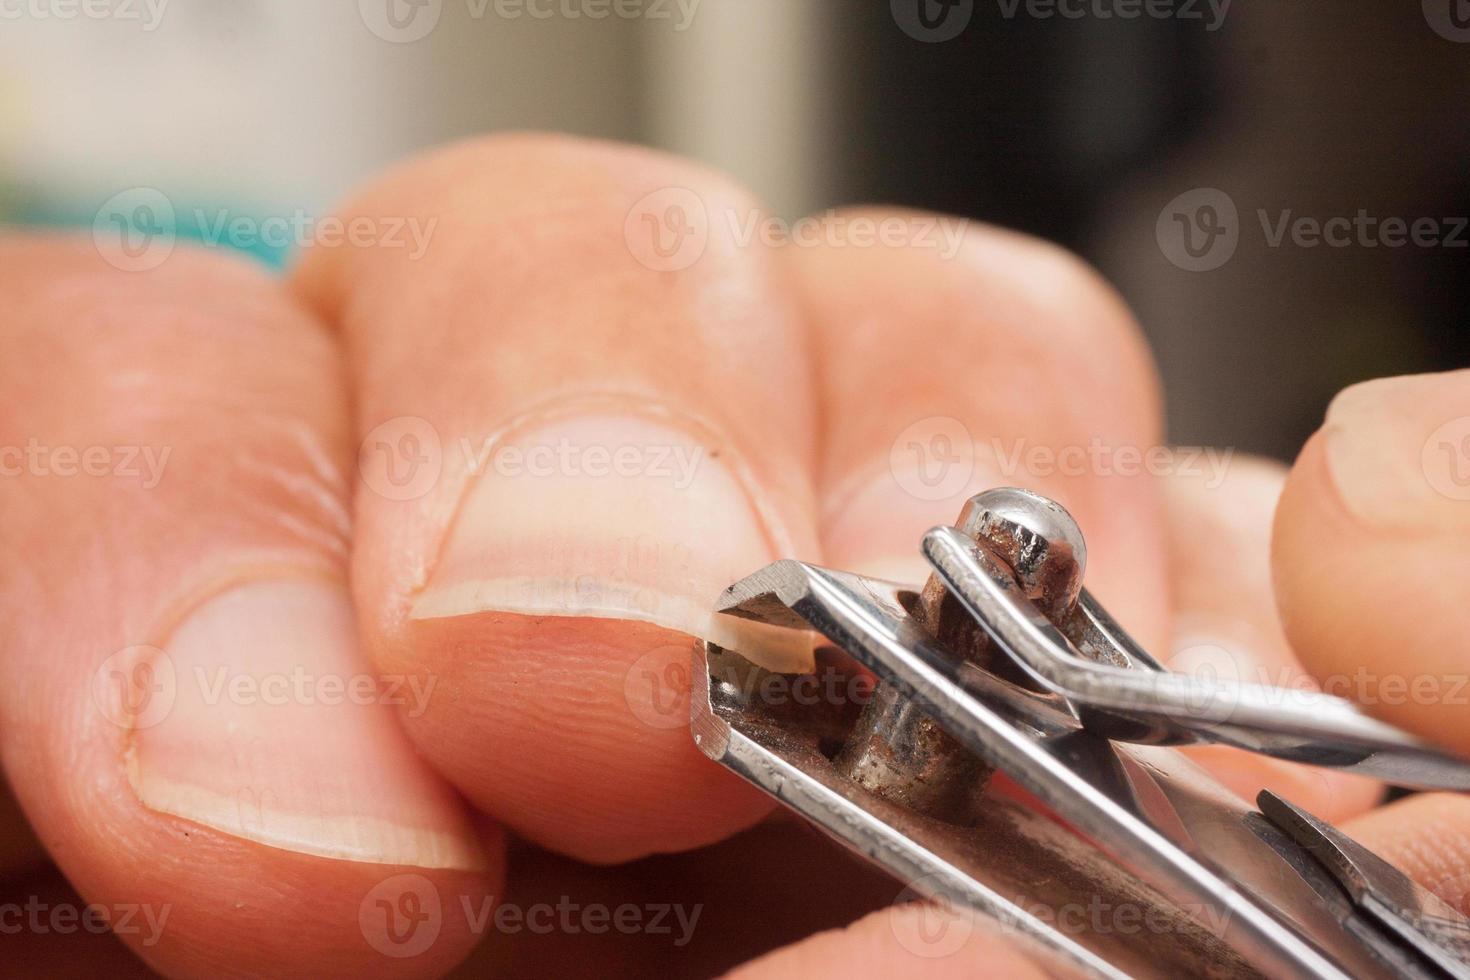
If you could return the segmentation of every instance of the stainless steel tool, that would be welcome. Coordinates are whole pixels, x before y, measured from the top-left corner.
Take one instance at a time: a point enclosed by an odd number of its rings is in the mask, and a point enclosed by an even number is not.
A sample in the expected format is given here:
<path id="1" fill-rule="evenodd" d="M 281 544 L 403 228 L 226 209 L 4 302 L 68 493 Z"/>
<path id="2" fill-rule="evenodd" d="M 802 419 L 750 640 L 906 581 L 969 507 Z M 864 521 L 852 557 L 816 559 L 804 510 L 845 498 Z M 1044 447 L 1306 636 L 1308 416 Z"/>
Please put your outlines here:
<path id="1" fill-rule="evenodd" d="M 1182 744 L 1221 743 L 1288 760 L 1365 774 L 1405 787 L 1470 790 L 1470 764 L 1325 694 L 1172 674 L 1131 639 L 1081 586 L 1087 555 L 1081 531 L 1059 504 L 1027 491 L 998 488 L 970 500 L 955 527 L 935 527 L 920 542 L 933 574 L 920 590 L 785 559 L 732 584 L 718 601 L 718 615 L 814 635 L 818 680 L 808 690 L 871 691 L 871 697 L 771 697 L 796 688 L 758 665 L 761 629 L 697 649 L 692 729 L 700 749 L 928 897 L 1003 928 L 1060 976 L 1470 977 L 1470 921 L 1327 823 L 1264 791 L 1250 807 L 1176 750 Z M 986 791 L 988 775 L 1001 770 L 1042 803 L 1033 807 Z M 1129 909 L 1127 928 L 1066 912 Z"/>

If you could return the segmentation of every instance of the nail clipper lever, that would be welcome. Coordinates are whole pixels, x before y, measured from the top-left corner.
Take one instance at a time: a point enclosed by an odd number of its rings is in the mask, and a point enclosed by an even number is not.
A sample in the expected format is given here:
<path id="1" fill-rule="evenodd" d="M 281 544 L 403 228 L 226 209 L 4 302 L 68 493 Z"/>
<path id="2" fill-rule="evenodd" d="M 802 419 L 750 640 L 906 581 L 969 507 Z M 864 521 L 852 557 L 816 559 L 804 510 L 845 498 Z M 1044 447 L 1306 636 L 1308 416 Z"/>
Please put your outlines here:
<path id="1" fill-rule="evenodd" d="M 934 573 L 921 591 L 790 560 L 779 561 L 737 582 L 721 595 L 717 614 L 817 635 L 817 670 L 879 681 L 867 704 L 778 704 L 760 695 L 770 674 L 757 664 L 760 635 L 697 647 L 691 726 L 700 749 L 923 894 L 999 923 L 1059 974 L 1116 977 L 1161 975 L 1467 978 L 1470 926 L 1464 918 L 1335 829 L 1265 792 L 1251 808 L 1177 751 L 1177 745 L 1214 741 L 1294 761 L 1370 774 L 1405 786 L 1470 789 L 1470 764 L 1357 711 L 1350 703 L 1330 696 L 1172 675 L 1135 643 L 1080 586 L 1087 552 L 1079 528 L 1058 504 L 1025 490 L 999 489 L 972 498 L 954 528 L 933 528 L 920 546 Z M 1059 916 L 1038 914 L 1082 902 L 1140 909 L 1151 928 L 1140 931 L 1067 929 Z M 1003 771 L 1068 823 L 983 791 L 990 771 Z"/>

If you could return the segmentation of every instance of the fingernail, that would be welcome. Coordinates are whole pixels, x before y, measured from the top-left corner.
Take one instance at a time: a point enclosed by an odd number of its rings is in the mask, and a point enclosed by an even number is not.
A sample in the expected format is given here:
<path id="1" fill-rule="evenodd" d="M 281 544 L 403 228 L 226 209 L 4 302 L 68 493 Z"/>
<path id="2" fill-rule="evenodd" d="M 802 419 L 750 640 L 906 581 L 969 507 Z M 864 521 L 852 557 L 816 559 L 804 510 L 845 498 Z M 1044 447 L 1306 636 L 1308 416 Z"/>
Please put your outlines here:
<path id="1" fill-rule="evenodd" d="M 130 782 L 144 806 L 250 840 L 296 852 L 353 861 L 434 868 L 478 869 L 484 862 L 457 801 L 414 753 L 394 716 L 399 704 L 422 711 L 433 684 L 418 677 L 393 683 L 368 672 L 359 655 L 352 609 L 346 590 L 336 583 L 304 579 L 257 582 L 235 586 L 195 607 L 161 644 L 147 670 L 166 703 L 150 705 L 145 726 L 132 731 L 127 763 Z"/>
<path id="2" fill-rule="evenodd" d="M 1323 430 L 1325 454 L 1330 477 L 1346 510 L 1362 524 L 1383 530 L 1428 533 L 1470 529 L 1470 370 L 1447 373 L 1380 379 L 1346 388 L 1331 404 Z"/>
<path id="3" fill-rule="evenodd" d="M 414 599 L 412 617 L 421 620 L 500 612 L 539 616 L 580 616 L 644 621 L 703 637 L 710 637 L 712 604 L 725 587 L 776 559 L 780 547 L 763 514 L 758 489 L 730 453 L 668 422 L 634 416 L 583 416 L 559 419 L 509 435 L 472 461 L 473 480 L 425 589 Z"/>

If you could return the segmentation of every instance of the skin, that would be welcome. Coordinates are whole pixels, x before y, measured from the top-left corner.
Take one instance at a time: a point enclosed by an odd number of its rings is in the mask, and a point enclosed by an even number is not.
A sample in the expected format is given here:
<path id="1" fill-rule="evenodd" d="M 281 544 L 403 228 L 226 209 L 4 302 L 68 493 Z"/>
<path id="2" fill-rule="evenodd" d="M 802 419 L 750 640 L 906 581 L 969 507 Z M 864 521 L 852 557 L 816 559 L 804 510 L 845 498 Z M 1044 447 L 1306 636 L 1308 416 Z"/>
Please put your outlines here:
<path id="1" fill-rule="evenodd" d="M 954 257 L 905 243 L 741 244 L 720 217 L 757 206 L 745 191 L 700 166 L 640 149 L 549 136 L 504 136 L 441 149 L 378 178 L 342 207 L 345 218 L 439 217 L 423 256 L 373 246 L 314 246 L 283 282 L 236 259 L 180 247 L 154 270 L 121 272 L 87 240 L 16 235 L 0 239 L 0 445 L 171 446 L 167 473 L 156 485 L 25 471 L 0 481 L 0 670 L 0 759 L 17 806 L 0 803 L 0 875 L 22 883 L 44 848 L 85 903 L 169 905 L 172 918 L 156 942 L 121 936 L 151 968 L 169 975 L 436 975 L 473 954 L 504 967 L 513 945 L 446 913 L 436 941 L 413 958 L 385 957 L 366 941 L 359 909 L 385 877 L 414 874 L 451 904 L 502 895 L 577 894 L 593 876 L 618 902 L 619 863 L 658 854 L 680 899 L 733 909 L 770 900 L 723 880 L 784 878 L 794 859 L 758 836 L 803 839 L 765 799 L 705 760 L 630 677 L 668 676 L 687 650 L 688 612 L 732 577 L 782 554 L 891 577 L 917 574 L 912 542 L 971 492 L 993 484 L 1026 485 L 1063 501 L 1088 533 L 1090 586 L 1143 643 L 1187 669 L 1231 669 L 1280 682 L 1365 670 L 1445 678 L 1464 668 L 1467 505 L 1433 489 L 1451 484 L 1415 461 L 1436 427 L 1470 414 L 1470 374 L 1450 374 L 1354 388 L 1292 469 L 1235 457 L 1219 481 L 1174 463 L 1141 475 L 1005 463 L 1011 447 L 1156 447 L 1162 439 L 1159 387 L 1138 329 L 1116 295 L 1077 259 L 1045 243 L 971 223 Z M 712 453 L 696 484 L 651 512 L 607 484 L 543 484 L 503 499 L 445 452 L 442 473 L 418 497 L 394 500 L 358 461 L 385 422 L 424 419 L 448 448 L 488 433 L 653 431 Z M 104 718 L 92 681 L 109 654 L 143 643 L 170 650 L 185 679 L 190 656 L 249 673 L 252 651 L 231 639 L 270 624 L 278 587 L 293 597 L 289 631 L 257 646 L 262 662 L 285 648 L 311 668 L 434 681 L 438 693 L 420 704 L 269 715 L 185 711 L 146 731 Z M 874 912 L 838 929 L 815 913 L 882 879 L 836 864 L 797 878 L 768 915 L 745 915 L 746 978 L 1035 972 L 1004 940 L 978 929 L 941 959 L 915 959 L 911 907 Z M 1211 748 L 1199 758 L 1243 795 L 1267 785 L 1345 828 L 1465 909 L 1470 867 L 1470 803 L 1428 794 L 1377 809 L 1377 785 Z M 641 263 L 624 226 L 642 198 L 667 186 L 686 189 L 712 213 L 704 255 L 678 270 Z M 916 497 L 891 453 L 904 426 L 937 416 L 957 421 L 982 451 L 965 486 L 939 502 Z M 570 577 L 587 567 L 596 601 L 485 602 L 447 584 Z M 1444 698 L 1410 707 L 1378 697 L 1365 707 L 1448 746 L 1470 751 L 1470 716 Z M 80 964 L 95 948 L 22 931 L 14 946 Z M 608 970 L 649 970 L 647 944 L 608 941 Z M 256 603 L 211 633 L 194 617 L 241 594 Z M 653 598 L 619 613 L 614 585 L 630 579 Z M 917 214 L 870 208 L 838 217 L 913 224 Z M 550 858 L 506 862 L 506 831 Z M 266 819 L 215 804 L 247 788 Z M 626 541 L 652 549 L 645 565 L 618 565 Z M 279 816 L 305 819 L 299 840 L 281 838 Z M 365 800 L 384 819 L 371 827 L 353 817 Z M 709 872 L 715 860 L 734 861 L 741 874 Z M 586 511 L 537 501 L 588 500 Z M 555 962 L 556 936 L 537 962 Z"/>

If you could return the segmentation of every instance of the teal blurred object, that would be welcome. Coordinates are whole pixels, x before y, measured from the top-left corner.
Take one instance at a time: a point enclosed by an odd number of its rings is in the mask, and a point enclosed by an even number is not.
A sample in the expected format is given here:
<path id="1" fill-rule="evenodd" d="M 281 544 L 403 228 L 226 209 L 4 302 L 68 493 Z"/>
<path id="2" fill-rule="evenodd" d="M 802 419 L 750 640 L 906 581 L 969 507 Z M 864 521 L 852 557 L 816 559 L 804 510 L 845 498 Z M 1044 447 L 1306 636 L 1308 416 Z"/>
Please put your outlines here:
<path id="1" fill-rule="evenodd" d="M 155 215 L 150 217 L 158 223 L 144 230 L 148 234 L 161 235 L 171 233 L 181 243 L 196 243 L 212 249 L 221 249 L 251 256 L 275 271 L 284 270 L 294 251 L 294 244 L 267 230 L 289 219 L 279 215 L 263 215 L 259 212 L 222 206 L 186 206 L 172 208 L 160 218 Z M 7 224 L 91 233 L 98 218 L 98 211 L 20 203 L 7 209 L 2 218 Z M 255 232 L 247 234 L 232 233 L 229 228 L 238 224 L 252 228 Z"/>

